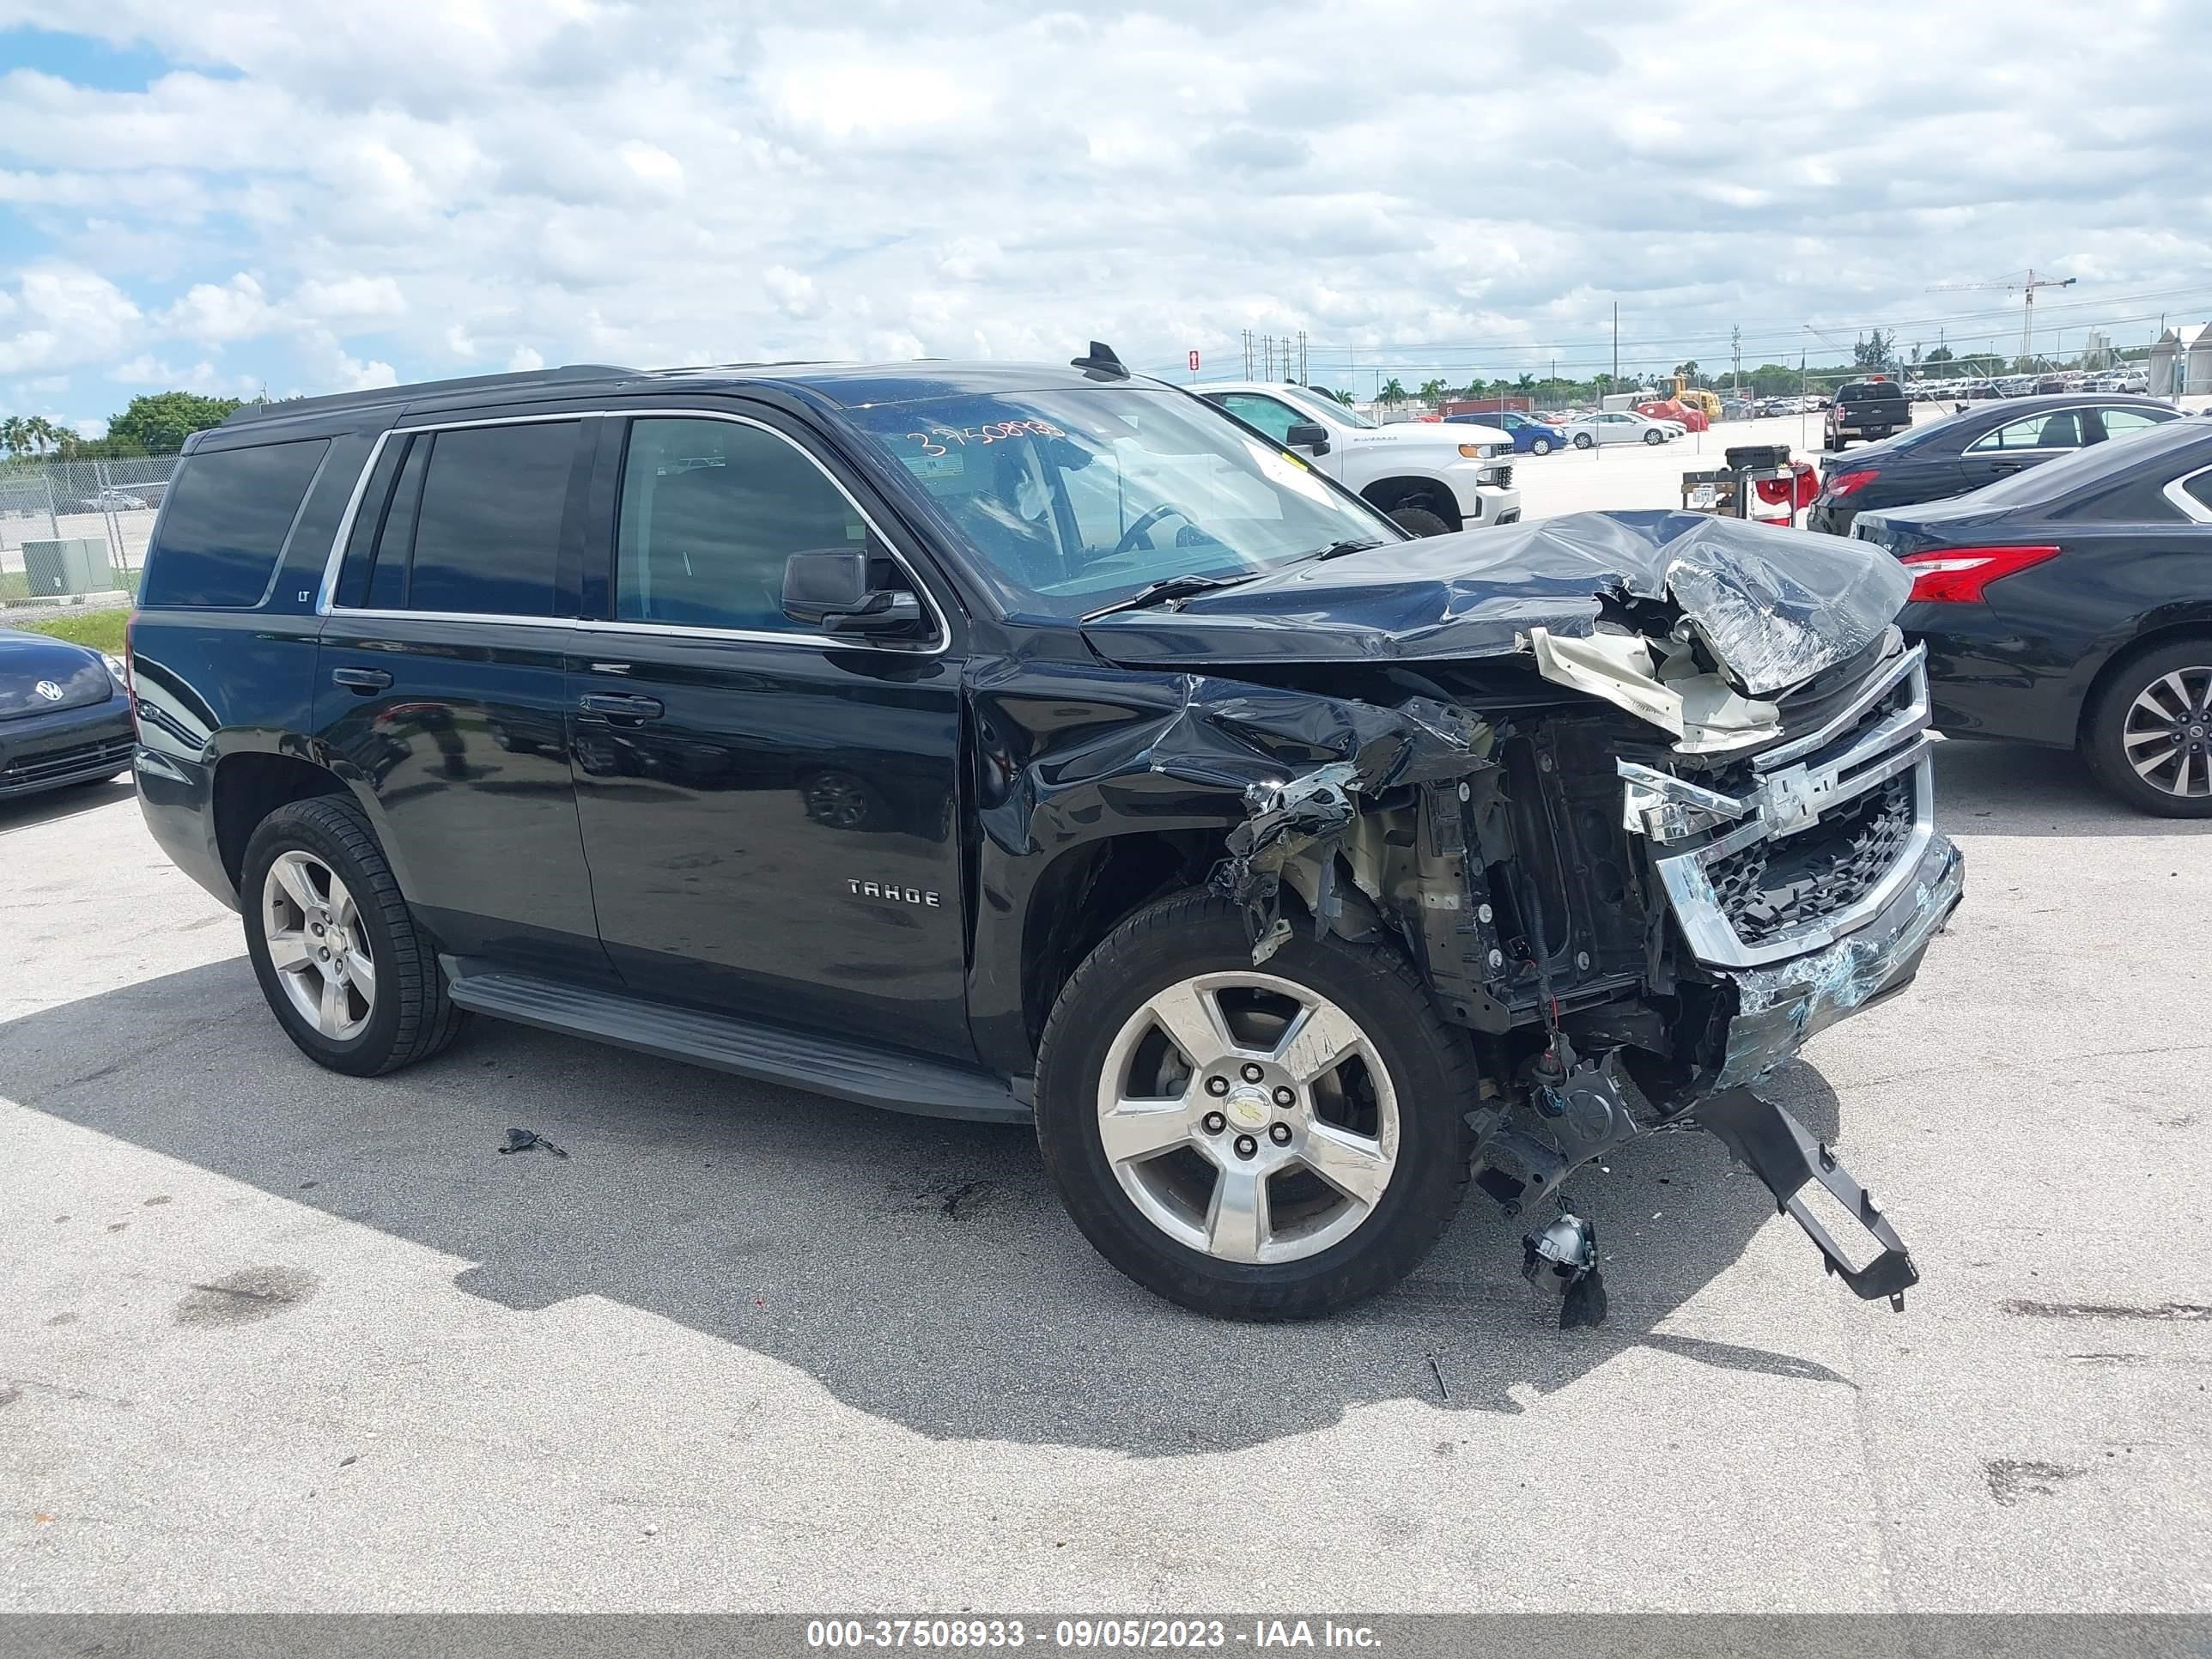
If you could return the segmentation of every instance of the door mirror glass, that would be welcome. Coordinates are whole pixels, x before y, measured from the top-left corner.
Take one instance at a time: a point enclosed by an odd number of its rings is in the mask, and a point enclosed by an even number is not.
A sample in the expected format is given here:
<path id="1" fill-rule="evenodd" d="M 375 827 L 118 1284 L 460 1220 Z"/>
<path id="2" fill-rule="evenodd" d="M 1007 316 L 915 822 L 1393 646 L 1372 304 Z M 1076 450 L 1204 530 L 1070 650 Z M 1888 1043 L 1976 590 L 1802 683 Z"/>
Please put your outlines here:
<path id="1" fill-rule="evenodd" d="M 782 612 L 793 622 L 826 632 L 875 635 L 915 634 L 921 630 L 924 615 L 919 597 L 902 583 L 891 560 L 854 550 L 827 549 L 791 553 L 786 562 L 781 596 Z"/>

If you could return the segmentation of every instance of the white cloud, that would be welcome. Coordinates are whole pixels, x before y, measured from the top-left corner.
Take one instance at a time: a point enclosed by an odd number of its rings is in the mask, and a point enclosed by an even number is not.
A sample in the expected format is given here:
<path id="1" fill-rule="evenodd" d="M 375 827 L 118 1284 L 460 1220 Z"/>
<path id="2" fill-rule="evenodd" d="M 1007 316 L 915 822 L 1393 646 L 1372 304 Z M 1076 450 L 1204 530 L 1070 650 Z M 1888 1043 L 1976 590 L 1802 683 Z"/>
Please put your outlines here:
<path id="1" fill-rule="evenodd" d="M 511 354 L 507 366 L 509 372 L 529 372 L 537 370 L 544 367 L 544 360 L 539 352 L 527 345 L 518 345 Z"/>
<path id="2" fill-rule="evenodd" d="M 1836 332 L 1901 320 L 1959 349 L 2019 336 L 2012 295 L 1924 293 L 1931 284 L 2046 265 L 2082 277 L 2045 324 L 2148 315 L 2114 335 L 2142 338 L 2160 312 L 2212 313 L 2212 222 L 2199 173 L 2212 122 L 2198 82 L 2212 46 L 2212 10 L 2112 0 L 2088 29 L 2065 0 L 2012 0 L 2002 32 L 1971 26 L 1956 9 L 1870 0 L 1820 40 L 1817 69 L 1718 80 L 1711 42 L 1774 38 L 1765 0 L 1586 0 L 1583 7 L 1486 11 L 1479 33 L 1440 47 L 1438 14 L 1419 0 L 1256 9 L 1157 4 L 1079 13 L 1006 0 L 956 0 L 951 17 L 865 0 L 811 23 L 804 8 L 764 22 L 749 8 L 274 0 L 109 0 L 73 27 L 166 52 L 179 67 L 139 92 L 106 92 L 22 70 L 0 76 L 0 199 L 49 252 L 33 270 L 0 272 L 0 373 L 92 370 L 64 400 L 97 398 L 109 375 L 209 373 L 313 392 L 511 361 L 668 362 L 906 352 L 1064 358 L 1093 336 L 1176 376 L 1186 349 L 1233 365 L 1244 328 L 1308 337 L 1316 378 L 1607 367 L 1616 300 L 1629 367 L 1723 360 L 1740 324 L 1747 361 L 1796 358 L 1808 319 Z M 2066 97 L 2047 96 L 2051 40 L 2065 42 Z"/>
<path id="3" fill-rule="evenodd" d="M 198 343 L 219 345 L 264 334 L 277 325 L 278 314 L 268 301 L 258 279 L 242 271 L 222 284 L 201 283 L 193 285 L 180 299 L 161 313 L 158 319 L 164 329 Z"/>
<path id="4" fill-rule="evenodd" d="M 115 284 L 94 272 L 73 266 L 43 266 L 21 272 L 0 317 L 11 331 L 0 337 L 0 374 L 23 374 L 96 362 L 112 355 L 136 332 L 142 318 L 138 308 Z"/>

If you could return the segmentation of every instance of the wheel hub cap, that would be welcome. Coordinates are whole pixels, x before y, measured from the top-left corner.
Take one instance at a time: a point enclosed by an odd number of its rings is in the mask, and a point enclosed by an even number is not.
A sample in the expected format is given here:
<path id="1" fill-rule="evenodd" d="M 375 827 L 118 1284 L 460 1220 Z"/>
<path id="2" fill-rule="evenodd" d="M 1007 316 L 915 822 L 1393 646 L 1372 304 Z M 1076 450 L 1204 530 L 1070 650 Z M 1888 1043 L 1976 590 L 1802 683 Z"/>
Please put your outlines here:
<path id="1" fill-rule="evenodd" d="M 1243 1129 L 1256 1130 L 1267 1127 L 1273 1113 L 1273 1103 L 1267 1091 L 1249 1085 L 1235 1088 L 1224 1100 L 1224 1109 L 1231 1121 Z"/>
<path id="2" fill-rule="evenodd" d="M 1400 1121 L 1393 1085 L 1374 1044 L 1345 1011 L 1309 988 L 1261 972 L 1200 975 L 1165 988 L 1131 1013 L 1109 1048 L 1097 1089 L 1100 1143 L 1120 1187 L 1146 1220 L 1186 1247 L 1228 1262 L 1267 1263 L 1298 1260 L 1333 1247 L 1364 1224 L 1384 1195 L 1398 1158 Z"/>
<path id="3" fill-rule="evenodd" d="M 2129 707 L 2121 729 L 2121 746 L 2129 764 L 2143 781 L 2163 793 L 2186 799 L 2212 797 L 2212 665 L 2179 668 L 2147 685 Z"/>
<path id="4" fill-rule="evenodd" d="M 271 865 L 264 883 L 261 917 L 264 939 L 283 995 L 294 1010 L 325 1037 L 343 1042 L 361 1035 L 374 1012 L 376 968 L 351 895 L 328 865 L 303 849 L 283 853 Z"/>

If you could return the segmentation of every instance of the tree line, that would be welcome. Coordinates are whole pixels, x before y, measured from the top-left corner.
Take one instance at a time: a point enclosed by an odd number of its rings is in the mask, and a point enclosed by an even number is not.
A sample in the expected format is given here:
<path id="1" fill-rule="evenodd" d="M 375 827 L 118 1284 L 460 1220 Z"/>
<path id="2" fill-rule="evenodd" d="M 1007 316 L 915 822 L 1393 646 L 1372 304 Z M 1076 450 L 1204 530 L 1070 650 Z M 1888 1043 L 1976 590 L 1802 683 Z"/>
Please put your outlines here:
<path id="1" fill-rule="evenodd" d="M 240 400 L 173 391 L 135 397 L 125 410 L 110 418 L 106 436 L 92 440 L 40 416 L 0 416 L 0 449 L 9 460 L 50 458 L 65 460 L 131 458 L 175 453 L 191 433 L 216 426 L 242 405 Z"/>

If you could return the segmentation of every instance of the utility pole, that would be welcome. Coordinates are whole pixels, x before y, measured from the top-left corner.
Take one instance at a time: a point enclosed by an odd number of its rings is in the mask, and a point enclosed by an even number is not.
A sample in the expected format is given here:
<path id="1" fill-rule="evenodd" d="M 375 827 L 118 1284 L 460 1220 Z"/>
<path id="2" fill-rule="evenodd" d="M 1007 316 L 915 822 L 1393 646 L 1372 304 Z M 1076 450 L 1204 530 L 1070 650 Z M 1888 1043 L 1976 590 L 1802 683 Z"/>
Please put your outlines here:
<path id="1" fill-rule="evenodd" d="M 1734 395 L 1740 399 L 1741 395 L 1741 325 L 1732 326 L 1732 374 Z"/>
<path id="2" fill-rule="evenodd" d="M 1309 384 L 1307 331 L 1302 329 L 1298 331 L 1297 343 L 1297 381 L 1302 386 Z"/>
<path id="3" fill-rule="evenodd" d="M 1610 384 L 1617 385 L 1620 379 L 1620 346 L 1619 307 L 1617 300 L 1613 306 L 1613 368 Z"/>

